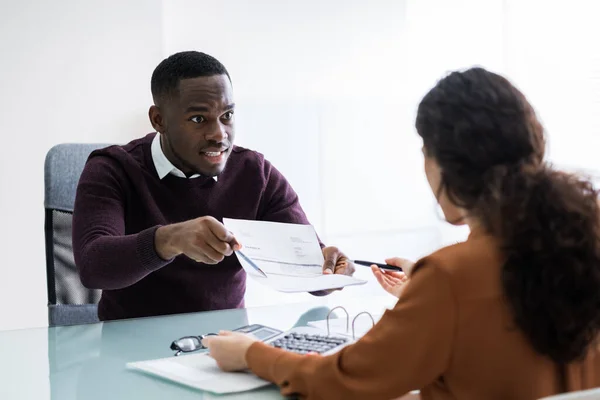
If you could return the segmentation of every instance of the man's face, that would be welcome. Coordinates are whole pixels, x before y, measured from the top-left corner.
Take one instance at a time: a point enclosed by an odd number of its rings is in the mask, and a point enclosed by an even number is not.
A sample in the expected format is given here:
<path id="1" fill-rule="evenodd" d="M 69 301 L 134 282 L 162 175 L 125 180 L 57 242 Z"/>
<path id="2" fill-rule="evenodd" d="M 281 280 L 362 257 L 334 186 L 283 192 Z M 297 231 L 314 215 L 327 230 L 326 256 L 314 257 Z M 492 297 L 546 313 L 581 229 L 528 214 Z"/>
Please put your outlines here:
<path id="1" fill-rule="evenodd" d="M 232 150 L 234 135 L 234 107 L 232 85 L 227 75 L 214 75 L 216 76 L 203 77 L 181 80 L 179 84 L 179 91 L 170 98 L 165 99 L 159 108 L 150 110 L 150 117 L 156 130 L 162 135 L 161 139 L 162 149 L 169 160 L 186 174 L 198 173 L 204 176 L 215 176 L 221 173 Z"/>

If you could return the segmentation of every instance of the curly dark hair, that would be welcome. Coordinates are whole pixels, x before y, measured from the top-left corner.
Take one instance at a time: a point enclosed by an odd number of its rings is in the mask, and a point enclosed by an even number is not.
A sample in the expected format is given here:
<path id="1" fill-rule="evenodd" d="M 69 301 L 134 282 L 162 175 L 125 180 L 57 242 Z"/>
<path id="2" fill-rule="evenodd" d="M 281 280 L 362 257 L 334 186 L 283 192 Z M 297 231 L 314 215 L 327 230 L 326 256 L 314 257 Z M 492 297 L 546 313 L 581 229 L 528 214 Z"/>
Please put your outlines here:
<path id="1" fill-rule="evenodd" d="M 464 209 L 500 241 L 505 260 L 501 276 L 504 294 L 511 308 L 516 324 L 524 333 L 536 351 L 560 363 L 566 363 L 583 357 L 589 345 L 597 338 L 600 325 L 600 215 L 596 191 L 590 181 L 582 177 L 558 171 L 544 161 L 545 138 L 543 128 L 527 99 L 505 78 L 481 68 L 474 68 L 461 72 L 453 72 L 441 80 L 420 102 L 415 126 L 423 141 L 426 154 L 434 158 L 441 168 L 441 186 L 452 203 Z"/>

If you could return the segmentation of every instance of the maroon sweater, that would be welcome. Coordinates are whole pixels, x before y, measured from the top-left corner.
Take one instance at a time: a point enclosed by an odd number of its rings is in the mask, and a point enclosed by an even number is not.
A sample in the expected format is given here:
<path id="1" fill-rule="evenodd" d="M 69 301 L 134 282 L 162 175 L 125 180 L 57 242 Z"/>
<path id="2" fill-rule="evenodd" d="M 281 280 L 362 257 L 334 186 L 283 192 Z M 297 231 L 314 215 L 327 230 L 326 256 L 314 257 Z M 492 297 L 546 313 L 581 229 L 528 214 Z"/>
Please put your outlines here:
<path id="1" fill-rule="evenodd" d="M 98 309 L 99 319 L 106 320 L 243 307 L 246 275 L 234 255 L 217 265 L 207 265 L 196 262 L 182 255 L 169 262 L 161 259 L 155 251 L 154 240 L 155 230 L 160 226 L 210 215 L 221 221 L 223 217 L 307 224 L 307 219 L 299 203 L 297 195 L 283 176 L 259 153 L 235 146 L 217 182 L 210 178 L 183 179 L 170 174 L 159 180 L 150 152 L 154 133 L 123 146 L 113 146 L 93 152 L 88 159 L 78 185 L 73 218 L 73 246 L 75 261 L 85 287 L 103 289 Z"/>

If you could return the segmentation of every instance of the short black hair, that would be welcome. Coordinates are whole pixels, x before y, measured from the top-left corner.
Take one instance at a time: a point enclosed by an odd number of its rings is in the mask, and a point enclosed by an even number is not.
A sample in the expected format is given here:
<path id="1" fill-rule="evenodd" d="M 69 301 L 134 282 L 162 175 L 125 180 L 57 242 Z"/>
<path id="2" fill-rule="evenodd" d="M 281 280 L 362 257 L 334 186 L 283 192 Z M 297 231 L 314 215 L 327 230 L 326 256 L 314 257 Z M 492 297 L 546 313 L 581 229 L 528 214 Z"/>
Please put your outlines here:
<path id="1" fill-rule="evenodd" d="M 226 75 L 231 80 L 228 72 L 223 64 L 215 58 L 207 54 L 196 51 L 186 51 L 173 54 L 161 62 L 155 69 L 152 75 L 151 82 L 151 90 L 154 101 L 156 103 L 177 90 L 180 80 L 201 77 L 219 75 Z"/>

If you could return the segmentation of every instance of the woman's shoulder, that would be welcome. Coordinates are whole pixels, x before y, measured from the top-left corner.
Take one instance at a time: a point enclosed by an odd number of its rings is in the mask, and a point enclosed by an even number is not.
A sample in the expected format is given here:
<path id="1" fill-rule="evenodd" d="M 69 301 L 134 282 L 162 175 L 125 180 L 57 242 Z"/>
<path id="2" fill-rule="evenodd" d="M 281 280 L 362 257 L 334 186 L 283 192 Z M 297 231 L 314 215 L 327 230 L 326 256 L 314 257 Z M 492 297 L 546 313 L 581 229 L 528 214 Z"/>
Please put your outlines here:
<path id="1" fill-rule="evenodd" d="M 503 259 L 499 245 L 493 237 L 482 235 L 468 237 L 470 238 L 465 241 L 444 247 L 417 261 L 410 274 L 415 274 L 421 269 L 434 266 L 443 271 L 450 277 L 454 277 L 461 280 L 469 276 L 494 275 L 499 271 L 503 263 Z"/>

